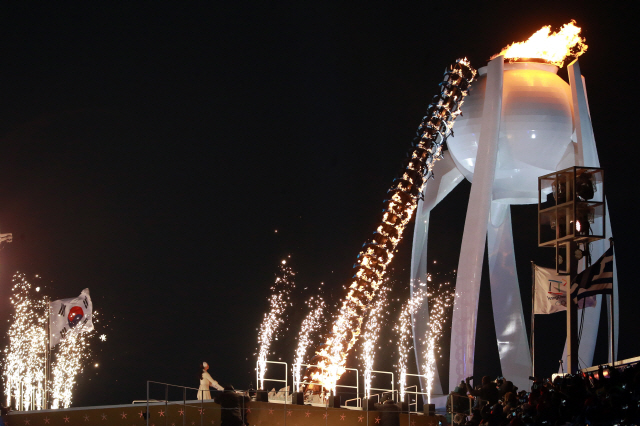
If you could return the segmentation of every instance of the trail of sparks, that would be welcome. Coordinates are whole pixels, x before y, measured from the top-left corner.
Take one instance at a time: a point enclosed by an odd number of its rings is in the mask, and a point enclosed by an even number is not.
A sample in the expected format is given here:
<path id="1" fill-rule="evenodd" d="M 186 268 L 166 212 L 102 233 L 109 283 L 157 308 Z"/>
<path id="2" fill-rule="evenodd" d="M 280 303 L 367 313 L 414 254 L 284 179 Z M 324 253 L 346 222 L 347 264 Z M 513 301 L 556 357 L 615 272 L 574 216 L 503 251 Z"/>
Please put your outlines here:
<path id="1" fill-rule="evenodd" d="M 398 337 L 398 344 L 399 356 L 398 369 L 400 373 L 399 382 L 400 401 L 404 401 L 406 383 L 407 365 L 409 351 L 414 347 L 411 345 L 412 339 L 413 319 L 415 314 L 427 297 L 427 293 L 422 289 L 418 289 L 413 295 L 402 307 L 400 316 L 398 322 L 394 328 Z"/>
<path id="2" fill-rule="evenodd" d="M 258 339 L 259 346 L 258 361 L 258 384 L 260 389 L 264 389 L 264 377 L 266 372 L 267 358 L 269 354 L 272 341 L 277 339 L 277 333 L 280 326 L 284 321 L 283 314 L 287 306 L 290 305 L 290 294 L 295 285 L 293 278 L 295 274 L 291 268 L 286 265 L 286 259 L 280 263 L 279 272 L 274 284 L 271 288 L 272 294 L 269 300 L 270 311 L 265 315 L 260 328 Z"/>
<path id="3" fill-rule="evenodd" d="M 300 332 L 298 338 L 298 346 L 294 358 L 294 383 L 299 384 L 301 381 L 301 374 L 300 367 L 305 361 L 308 349 L 312 342 L 311 338 L 319 329 L 323 325 L 324 319 L 325 303 L 321 296 L 312 296 L 305 304 L 311 309 L 302 323 Z M 296 389 L 296 391 L 300 391 L 300 389 Z"/>
<path id="4" fill-rule="evenodd" d="M 329 389 L 334 389 L 338 378 L 344 373 L 347 356 L 360 334 L 363 319 L 368 305 L 377 292 L 405 228 L 411 219 L 428 177 L 432 176 L 434 163 L 442 157 L 443 144 L 451 133 L 454 120 L 460 113 L 460 107 L 471 83 L 475 78 L 476 72 L 466 59 L 458 59 L 445 74 L 444 80 L 440 86 L 440 94 L 434 97 L 417 131 L 418 137 L 414 140 L 412 153 L 406 160 L 403 174 L 394 180 L 383 210 L 382 222 L 377 228 L 372 239 L 365 243 L 354 267 L 356 271 L 337 316 L 331 332 L 325 343 L 316 349 L 317 368 L 311 368 L 306 372 L 314 381 Z"/>
<path id="5" fill-rule="evenodd" d="M 439 341 L 442 336 L 445 323 L 448 318 L 448 310 L 452 307 L 454 294 L 450 289 L 448 285 L 440 285 L 437 290 L 431 291 L 427 295 L 429 310 L 429 326 L 425 336 L 423 358 L 425 361 L 422 370 L 426 377 L 426 391 L 428 398 L 428 403 L 431 403 L 431 393 L 435 376 L 436 362 L 436 353 L 440 353 Z"/>
<path id="6" fill-rule="evenodd" d="M 363 363 L 365 374 L 364 384 L 365 388 L 365 397 L 370 399 L 371 393 L 371 371 L 373 368 L 375 357 L 375 351 L 383 319 L 384 310 L 388 305 L 388 294 L 390 290 L 389 286 L 383 284 L 371 304 L 367 320 L 365 324 L 361 357 Z"/>
<path id="7" fill-rule="evenodd" d="M 13 397 L 16 409 L 29 410 L 33 406 L 37 409 L 42 409 L 44 396 L 45 380 L 46 324 L 46 303 L 43 297 L 38 298 L 31 296 L 32 287 L 23 274 L 16 273 L 11 281 L 14 283 L 10 300 L 14 308 L 8 333 L 9 343 L 4 351 L 5 357 L 4 368 L 6 405 L 10 407 Z"/>

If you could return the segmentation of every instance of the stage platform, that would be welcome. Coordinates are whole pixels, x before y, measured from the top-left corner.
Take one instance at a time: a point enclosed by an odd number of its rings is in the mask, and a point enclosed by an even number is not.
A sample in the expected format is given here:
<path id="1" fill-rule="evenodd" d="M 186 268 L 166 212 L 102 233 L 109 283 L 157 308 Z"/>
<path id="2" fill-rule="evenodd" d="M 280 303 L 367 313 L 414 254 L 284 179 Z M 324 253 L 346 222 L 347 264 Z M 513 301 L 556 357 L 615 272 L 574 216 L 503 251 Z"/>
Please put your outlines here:
<path id="1" fill-rule="evenodd" d="M 380 411 L 364 411 L 360 409 L 318 407 L 316 406 L 283 404 L 251 401 L 247 406 L 247 422 L 252 426 L 384 426 L 385 422 Z M 11 412 L 8 416 L 8 426 L 146 426 L 147 403 L 136 404 L 71 408 L 67 409 Z M 220 426 L 220 406 L 212 401 L 195 401 L 181 402 L 154 402 L 149 404 L 149 426 Z M 399 413 L 400 426 L 431 426 L 446 425 L 445 418 L 439 415 L 429 416 L 420 413 Z"/>

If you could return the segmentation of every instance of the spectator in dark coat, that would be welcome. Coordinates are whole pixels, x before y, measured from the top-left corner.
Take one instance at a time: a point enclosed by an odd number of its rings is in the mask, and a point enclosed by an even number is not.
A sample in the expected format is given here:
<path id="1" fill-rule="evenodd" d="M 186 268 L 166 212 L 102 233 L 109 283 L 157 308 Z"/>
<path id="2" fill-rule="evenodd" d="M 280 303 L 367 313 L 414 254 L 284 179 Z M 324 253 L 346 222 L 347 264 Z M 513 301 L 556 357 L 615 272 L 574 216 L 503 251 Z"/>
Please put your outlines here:
<path id="1" fill-rule="evenodd" d="M 482 386 L 477 390 L 472 389 L 467 381 L 467 386 L 470 390 L 469 389 L 469 394 L 477 397 L 484 401 L 488 402 L 488 404 L 492 406 L 497 403 L 499 399 L 498 390 L 494 382 L 493 384 L 489 376 L 484 376 L 482 379 Z"/>
<path id="2" fill-rule="evenodd" d="M 231 385 L 227 385 L 221 394 L 216 397 L 215 402 L 221 405 L 221 426 L 244 426 L 249 424 L 246 420 L 246 414 L 245 412 L 247 404 L 250 400 L 248 396 L 236 393 L 234 387 Z"/>

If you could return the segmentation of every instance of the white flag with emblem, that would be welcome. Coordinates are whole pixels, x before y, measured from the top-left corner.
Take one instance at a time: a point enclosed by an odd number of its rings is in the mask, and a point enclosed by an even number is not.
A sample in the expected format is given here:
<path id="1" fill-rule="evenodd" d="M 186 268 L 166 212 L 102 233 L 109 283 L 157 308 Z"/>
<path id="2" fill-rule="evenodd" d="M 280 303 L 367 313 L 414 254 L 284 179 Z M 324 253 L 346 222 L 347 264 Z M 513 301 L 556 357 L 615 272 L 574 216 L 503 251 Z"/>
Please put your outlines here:
<path id="1" fill-rule="evenodd" d="M 534 314 L 549 314 L 564 311 L 566 311 L 566 292 L 570 277 L 569 275 L 557 275 L 555 269 L 545 268 L 535 265 L 535 285 Z M 578 304 L 579 309 L 583 308 L 585 302 L 587 307 L 594 307 L 596 304 L 596 297 L 592 296 L 580 300 Z"/>
<path id="2" fill-rule="evenodd" d="M 69 331 L 73 330 L 77 332 L 86 332 L 94 330 L 92 319 L 92 304 L 89 293 L 89 288 L 82 291 L 79 297 L 67 299 L 62 299 L 50 302 L 50 347 L 52 350 Z"/>

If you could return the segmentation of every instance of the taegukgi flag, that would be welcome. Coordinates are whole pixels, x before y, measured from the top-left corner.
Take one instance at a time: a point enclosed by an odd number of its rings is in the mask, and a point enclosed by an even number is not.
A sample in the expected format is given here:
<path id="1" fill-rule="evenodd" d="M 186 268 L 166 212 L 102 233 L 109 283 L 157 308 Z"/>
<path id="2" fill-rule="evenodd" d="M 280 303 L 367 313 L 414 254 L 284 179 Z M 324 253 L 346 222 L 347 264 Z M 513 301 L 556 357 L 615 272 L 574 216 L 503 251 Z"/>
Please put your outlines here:
<path id="1" fill-rule="evenodd" d="M 613 294 L 613 261 L 614 257 L 613 246 L 612 244 L 609 249 L 592 265 L 576 276 L 572 283 L 571 290 L 571 295 L 574 301 L 577 297 L 578 302 L 584 298 L 592 297 L 597 294 Z"/>
<path id="2" fill-rule="evenodd" d="M 79 297 L 67 299 L 62 299 L 50 302 L 50 348 L 54 348 L 67 333 L 72 329 L 79 332 L 88 332 L 94 329 L 92 322 L 92 304 L 89 293 L 89 289 L 85 288 L 81 293 Z"/>
<path id="3" fill-rule="evenodd" d="M 534 314 L 549 314 L 564 311 L 566 310 L 566 294 L 570 279 L 569 275 L 557 275 L 555 269 L 545 268 L 535 265 L 535 286 L 534 309 Z M 597 304 L 594 296 L 581 299 L 578 304 L 578 308 L 583 308 L 586 302 L 586 307 L 593 307 Z"/>

